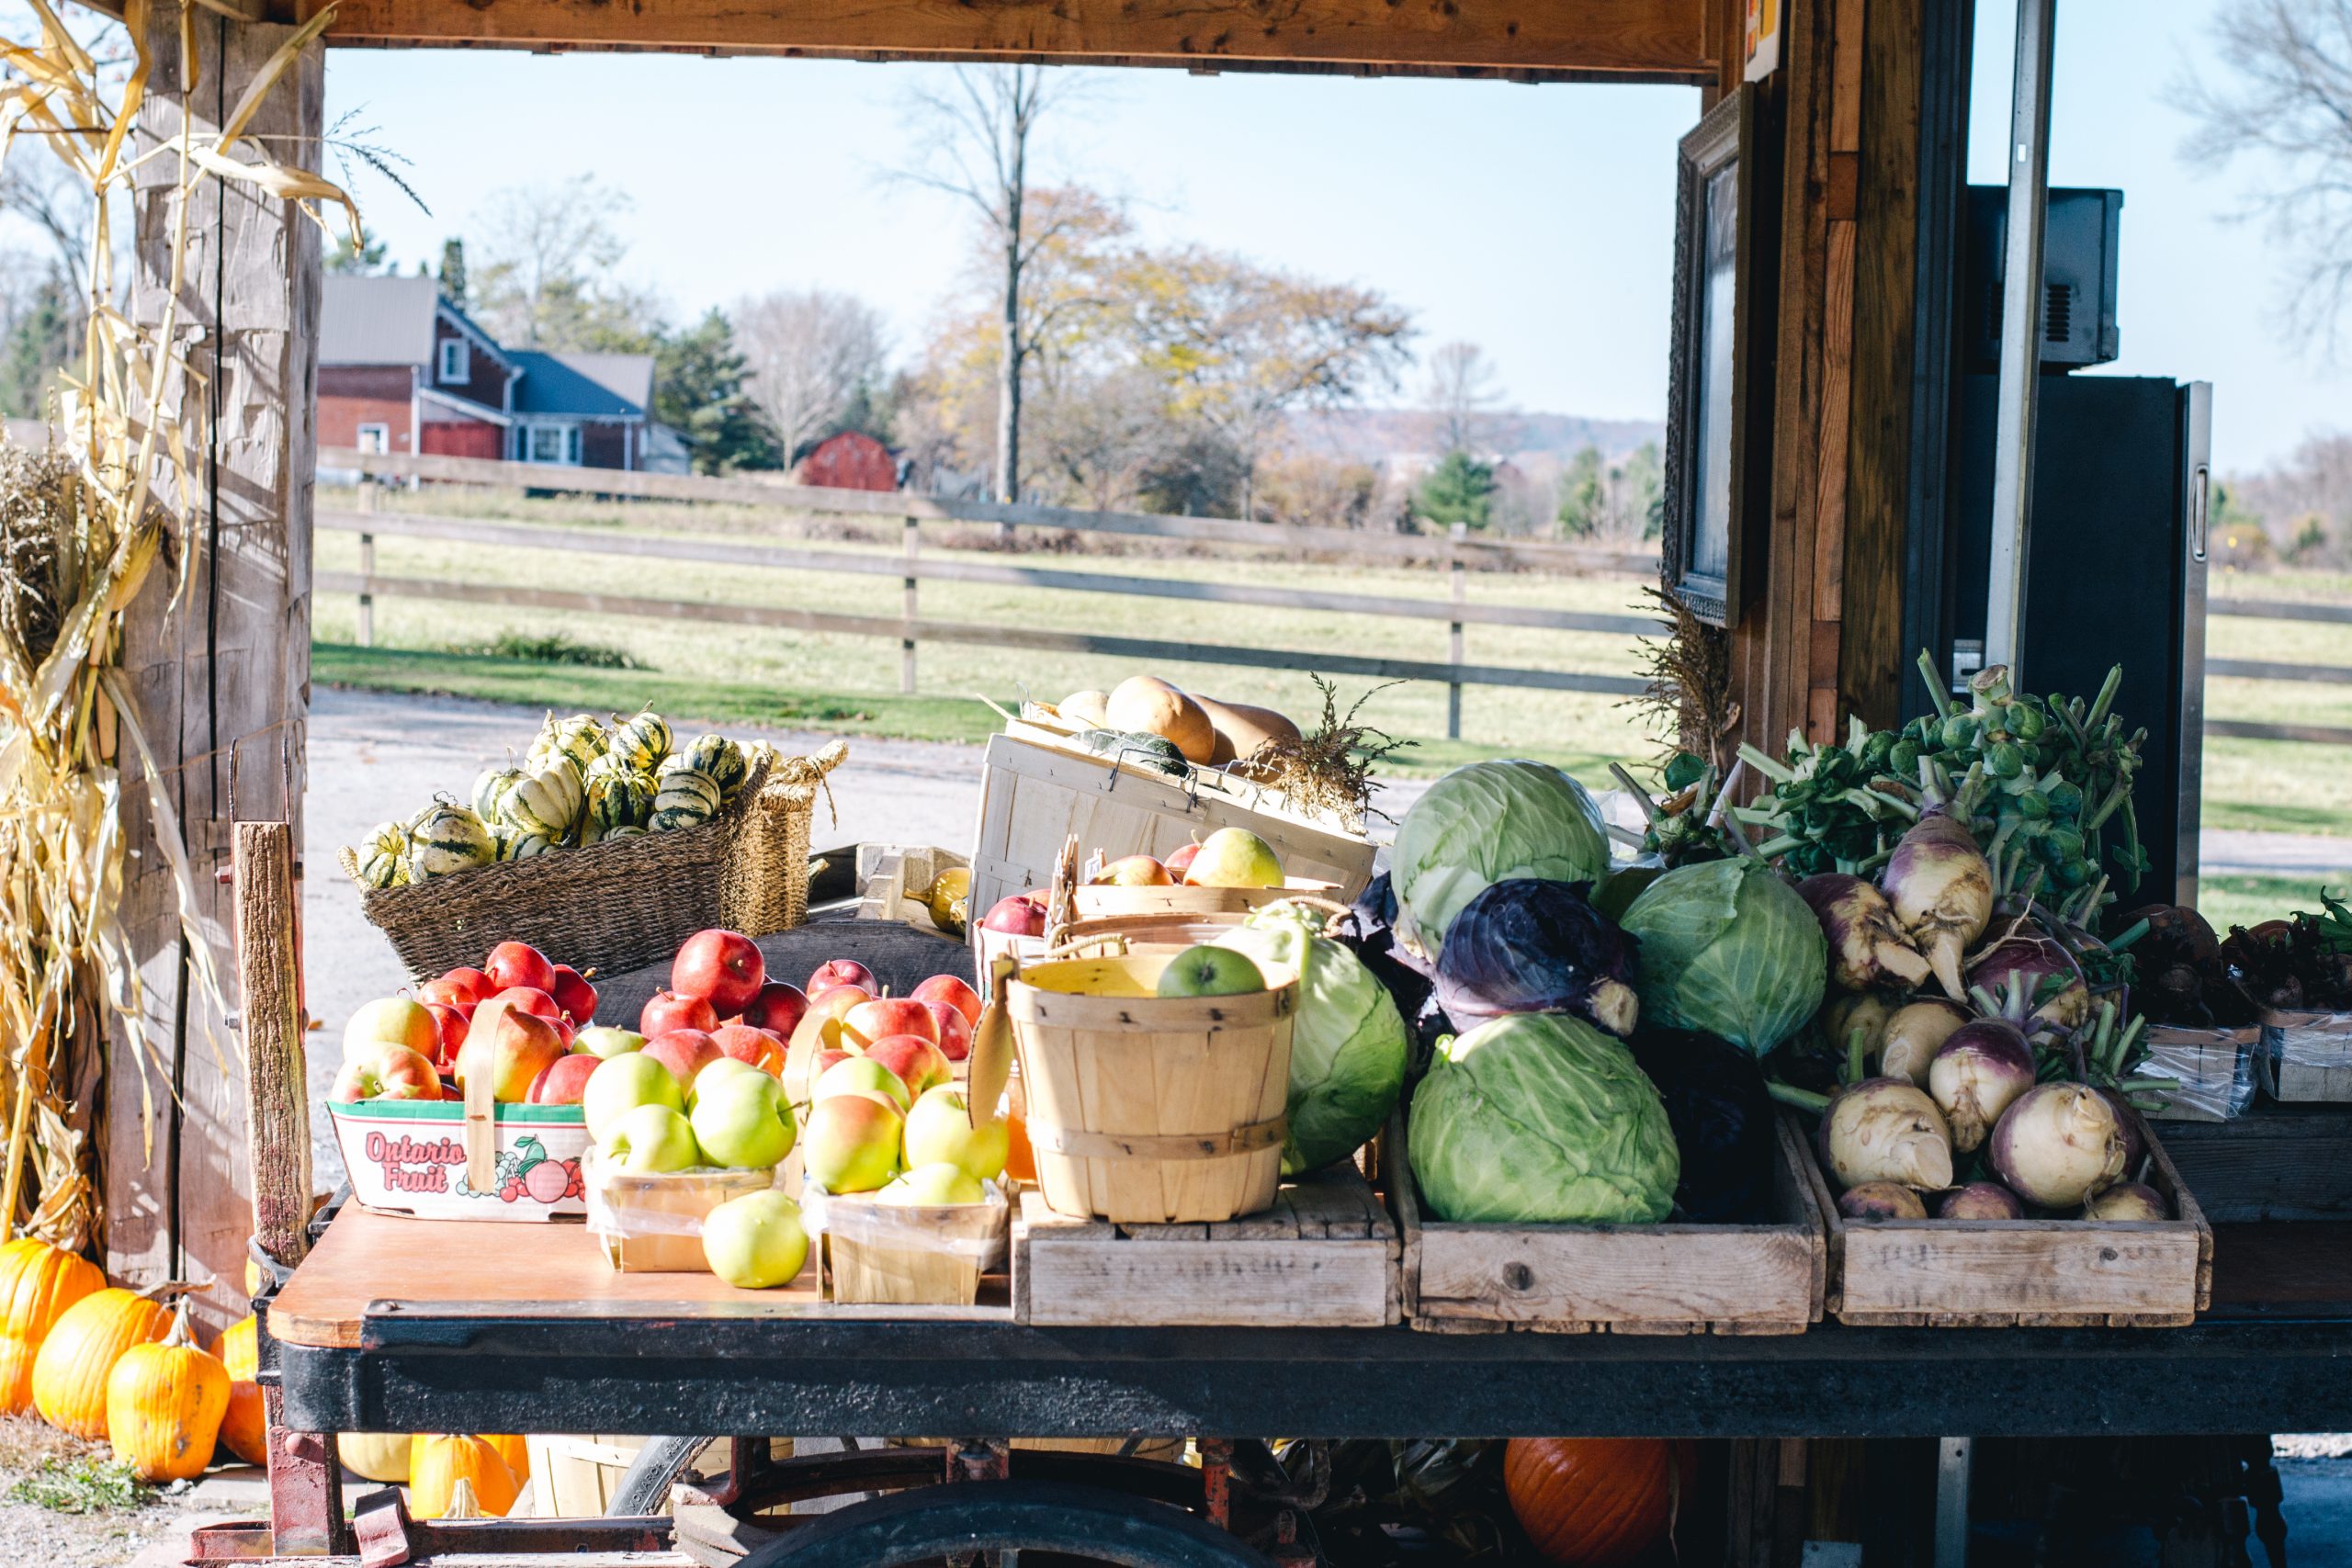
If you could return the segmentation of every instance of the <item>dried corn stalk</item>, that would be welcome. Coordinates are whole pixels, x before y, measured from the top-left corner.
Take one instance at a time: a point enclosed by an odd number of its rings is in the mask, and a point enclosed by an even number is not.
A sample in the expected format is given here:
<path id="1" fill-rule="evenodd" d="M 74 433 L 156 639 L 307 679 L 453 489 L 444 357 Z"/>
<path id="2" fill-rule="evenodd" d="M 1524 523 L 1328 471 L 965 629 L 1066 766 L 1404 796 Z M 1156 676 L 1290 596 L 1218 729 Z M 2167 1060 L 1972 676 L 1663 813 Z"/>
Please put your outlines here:
<path id="1" fill-rule="evenodd" d="M 175 542 L 201 536 L 202 519 L 189 446 L 201 452 L 206 385 L 177 345 L 191 195 L 207 180 L 237 180 L 296 201 L 322 224 L 316 203 L 339 207 L 357 237 L 357 213 L 345 192 L 314 174 L 285 166 L 244 134 L 260 105 L 333 17 L 330 9 L 290 36 L 265 64 L 215 133 L 198 134 L 188 116 L 174 140 L 141 150 L 129 145 L 150 74 L 150 0 L 127 0 L 120 31 L 109 28 L 104 59 L 73 35 L 45 0 L 28 0 L 28 36 L 0 37 L 0 156 L 57 156 L 93 194 L 83 357 L 64 379 L 46 455 L 0 447 L 0 1047 L 6 1055 L 5 1177 L 0 1177 L 0 1224 L 77 1248 L 93 1240 L 99 1218 L 85 1151 L 89 1092 L 104 1070 L 103 1028 L 108 1019 L 127 1032 L 141 1066 L 141 1101 L 151 1142 L 154 1097 L 146 1064 L 166 1065 L 168 1049 L 145 1036 L 140 976 L 122 916 L 126 790 L 143 796 L 157 843 L 175 877 L 195 983 L 220 994 L 178 827 L 120 666 L 124 614 L 160 562 L 172 577 L 185 557 Z M 130 320 L 115 276 L 111 213 L 142 164 L 176 170 L 172 200 L 132 209 L 168 213 L 172 276 L 156 322 Z M 197 83 L 192 7 L 179 18 L 185 81 Z"/>
<path id="2" fill-rule="evenodd" d="M 1643 591 L 1657 605 L 1671 628 L 1666 637 L 1636 639 L 1641 655 L 1640 672 L 1649 679 L 1645 693 L 1620 705 L 1637 708 L 1658 722 L 1669 736 L 1661 745 L 1667 754 L 1685 750 L 1724 769 L 1741 709 L 1732 695 L 1729 632 L 1701 620 L 1678 596 L 1653 585 Z"/>

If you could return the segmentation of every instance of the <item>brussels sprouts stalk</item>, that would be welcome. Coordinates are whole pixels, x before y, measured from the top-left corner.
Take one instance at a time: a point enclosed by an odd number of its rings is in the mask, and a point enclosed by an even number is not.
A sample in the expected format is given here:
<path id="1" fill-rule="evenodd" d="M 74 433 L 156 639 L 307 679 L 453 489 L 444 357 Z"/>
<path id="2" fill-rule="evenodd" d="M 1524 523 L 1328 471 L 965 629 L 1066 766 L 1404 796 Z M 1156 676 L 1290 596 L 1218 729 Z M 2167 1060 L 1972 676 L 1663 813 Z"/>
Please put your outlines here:
<path id="1" fill-rule="evenodd" d="M 1982 932 L 1990 917 L 1994 892 L 1992 870 L 1963 823 L 1946 812 L 1931 812 L 1904 834 L 1895 846 L 1883 879 L 1893 911 L 1953 1000 L 1965 998 L 1961 972 L 1962 953 Z"/>

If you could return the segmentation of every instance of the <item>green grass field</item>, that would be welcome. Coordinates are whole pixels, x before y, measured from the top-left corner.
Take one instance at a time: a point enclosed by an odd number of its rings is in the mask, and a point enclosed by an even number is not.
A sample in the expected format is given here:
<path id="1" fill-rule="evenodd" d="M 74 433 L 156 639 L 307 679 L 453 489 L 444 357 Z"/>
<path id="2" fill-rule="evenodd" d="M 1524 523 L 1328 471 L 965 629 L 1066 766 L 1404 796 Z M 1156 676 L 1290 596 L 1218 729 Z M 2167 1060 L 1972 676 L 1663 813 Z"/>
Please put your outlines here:
<path id="1" fill-rule="evenodd" d="M 322 595 L 314 607 L 314 671 L 319 681 L 388 690 L 444 692 L 542 706 L 619 711 L 649 702 L 675 716 L 935 739 L 978 740 L 998 722 L 979 695 L 1011 705 L 1024 693 L 1047 700 L 1138 672 L 1126 661 L 979 646 L 926 644 L 919 650 L 917 694 L 898 694 L 899 650 L 890 639 L 798 634 L 700 622 L 573 615 L 393 598 L 375 606 L 375 648 L 356 648 L 356 604 L 348 595 Z M 1445 623 L 979 584 L 924 582 L 921 612 L 927 618 L 1091 631 L 1148 638 L 1439 660 L 1447 655 Z M 723 604 L 763 604 L 894 617 L 900 612 L 898 579 L 783 571 L 379 537 L 378 572 Z M 1444 740 L 1445 688 L 1412 682 L 1378 692 L 1363 710 L 1365 720 L 1417 743 L 1391 771 L 1427 773 L 1477 756 L 1511 753 L 1545 757 L 1593 780 L 1610 760 L 1639 762 L 1657 744 L 1633 710 L 1611 696 L 1479 686 L 1464 689 L 1462 739 Z M 2352 837 L 2352 769 L 2342 748 L 2224 739 L 2206 748 L 2207 826 Z M 818 549 L 883 550 L 882 541 L 809 540 L 809 530 L 742 508 L 626 506 L 481 492 L 385 495 L 383 506 L 582 528 L 650 528 L 739 541 L 765 537 Z M 1199 558 L 1045 558 L 1079 570 L 1435 599 L 1446 592 L 1437 570 Z M 1636 649 L 1626 637 L 1470 625 L 1464 656 L 1472 662 L 1633 675 Z M 2352 727 L 2352 685 L 2214 680 L 2207 693 L 2211 717 Z M 2210 625 L 2211 656 L 2352 666 L 2352 626 L 2216 617 Z M 1472 575 L 1470 600 L 1611 613 L 1634 611 L 1639 584 L 1631 579 Z M 1249 666 L 1172 664 L 1156 671 L 1192 690 L 1314 718 L 1317 701 L 1306 675 Z M 453 652 L 559 631 L 577 642 L 625 650 L 646 668 L 612 670 Z M 2352 602 L 2352 577 L 2282 574 L 2214 582 L 2215 595 Z M 356 536 L 322 532 L 316 551 L 320 570 L 357 570 Z M 1340 677 L 1343 701 L 1374 682 Z M 321 492 L 322 506 L 348 506 L 348 493 Z M 925 555 L 962 554 L 925 539 Z"/>

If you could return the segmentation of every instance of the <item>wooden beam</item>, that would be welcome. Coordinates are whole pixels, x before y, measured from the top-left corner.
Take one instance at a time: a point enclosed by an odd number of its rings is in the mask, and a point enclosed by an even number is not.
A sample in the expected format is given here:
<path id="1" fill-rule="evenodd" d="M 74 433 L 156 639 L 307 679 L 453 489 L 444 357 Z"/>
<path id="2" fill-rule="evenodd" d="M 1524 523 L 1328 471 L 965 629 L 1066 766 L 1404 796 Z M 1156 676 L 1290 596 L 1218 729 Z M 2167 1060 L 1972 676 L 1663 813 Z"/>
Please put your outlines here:
<path id="1" fill-rule="evenodd" d="M 289 1269 L 306 1254 L 312 1190 L 300 927 L 300 891 L 294 877 L 295 848 L 291 825 L 281 822 L 239 822 L 234 829 L 235 938 L 246 1090 L 253 1235 L 262 1252 Z"/>
<path id="2" fill-rule="evenodd" d="M 1250 70 L 1667 81 L 1708 85 L 1718 75 L 1702 0 L 1510 0 L 1510 4 L 1462 6 L 1450 0 L 1317 0 L 1112 3 L 1108 0 L 1000 0 L 982 6 L 842 0 L 674 0 L 660 5 L 612 5 L 609 0 L 337 0 L 329 42 L 344 46 L 519 48 L 536 50 L 643 50 L 862 60 L 1003 62 Z M 293 0 L 300 18 L 316 15 L 326 0 Z"/>

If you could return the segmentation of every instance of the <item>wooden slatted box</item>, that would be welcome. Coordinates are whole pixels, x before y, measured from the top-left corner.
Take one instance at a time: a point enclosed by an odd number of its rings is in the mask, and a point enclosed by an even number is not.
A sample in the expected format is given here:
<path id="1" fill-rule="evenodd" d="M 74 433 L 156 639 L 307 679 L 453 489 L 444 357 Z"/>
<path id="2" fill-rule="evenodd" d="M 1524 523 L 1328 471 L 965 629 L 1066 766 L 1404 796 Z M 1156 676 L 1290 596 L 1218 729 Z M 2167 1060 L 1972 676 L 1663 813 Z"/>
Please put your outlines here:
<path id="1" fill-rule="evenodd" d="M 2172 1203 L 2177 1218 L 2154 1224 L 2044 1221 L 1845 1221 L 1816 1164 L 1805 1163 L 1827 1229 L 1830 1258 L 1829 1312 L 1844 1324 L 1876 1326 L 2182 1326 L 2211 1301 L 2212 1239 L 2209 1223 L 2144 1118 L 2139 1124 L 2153 1156 L 2148 1182 Z"/>
<path id="2" fill-rule="evenodd" d="M 1452 1224 L 1427 1217 L 1411 1174 L 1401 1113 L 1383 1143 L 1387 1195 L 1401 1227 L 1405 1319 L 1418 1330 L 1461 1333 L 1524 1330 L 1556 1333 L 1792 1335 L 1819 1321 L 1825 1302 L 1826 1251 L 1823 1222 L 1805 1174 L 1811 1160 L 1791 1126 L 1780 1122 L 1772 1218 L 1765 1224 L 1617 1225 Z"/>
<path id="3" fill-rule="evenodd" d="M 1119 1224 L 1057 1214 L 1034 1189 L 1023 1192 L 1012 1235 L 1012 1291 L 1015 1320 L 1043 1325 L 1258 1325 L 1272 1322 L 1310 1326 L 1382 1326 L 1398 1322 L 1400 1244 L 1396 1230 L 1362 1174 L 1343 1164 L 1283 1183 L 1272 1209 L 1215 1224 Z"/>

